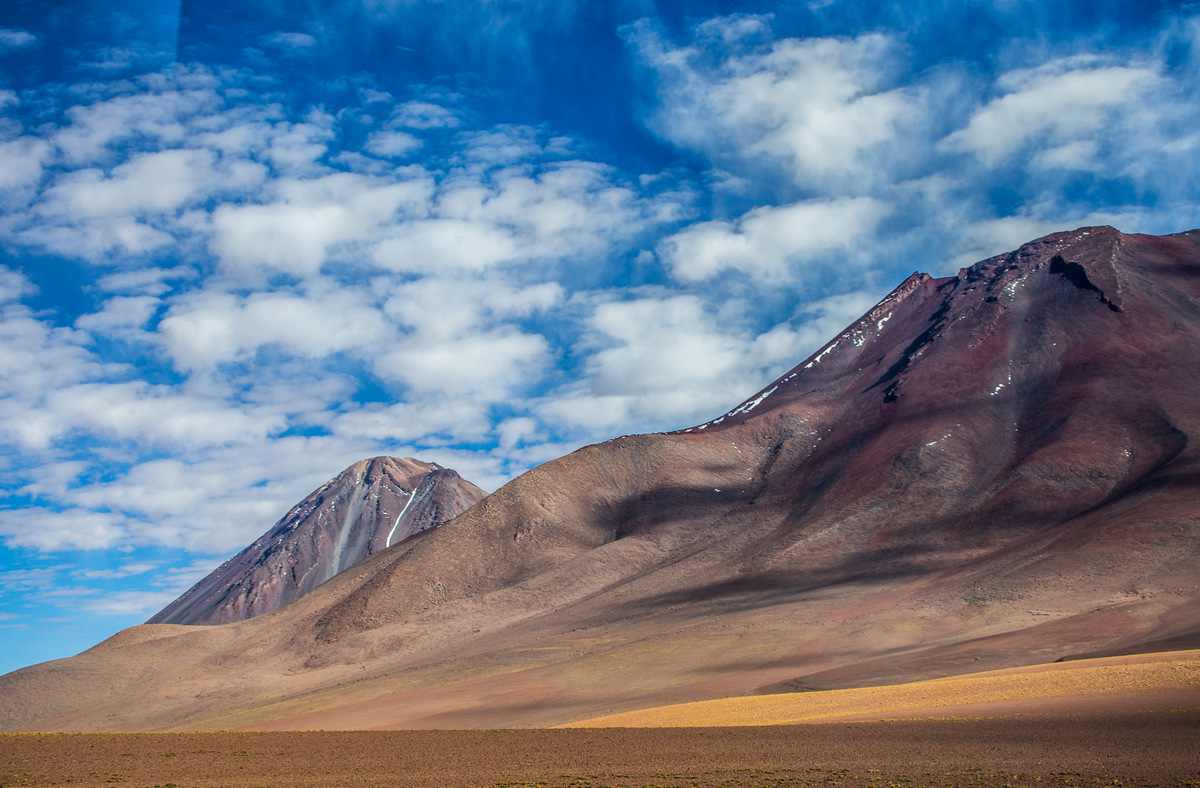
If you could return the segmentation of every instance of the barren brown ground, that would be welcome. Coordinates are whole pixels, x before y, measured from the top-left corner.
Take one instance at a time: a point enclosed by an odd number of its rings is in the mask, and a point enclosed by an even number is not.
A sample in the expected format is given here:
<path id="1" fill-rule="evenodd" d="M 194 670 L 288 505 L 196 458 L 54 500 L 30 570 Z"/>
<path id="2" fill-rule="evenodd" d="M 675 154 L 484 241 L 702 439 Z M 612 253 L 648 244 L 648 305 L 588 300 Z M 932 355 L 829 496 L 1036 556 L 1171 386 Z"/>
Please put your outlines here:
<path id="1" fill-rule="evenodd" d="M 1096 715 L 1073 718 L 938 721 L 932 720 L 739 728 L 196 733 L 178 734 L 21 734 L 0 736 L 0 786 L 228 786 L 323 786 L 500 787 L 741 788 L 776 786 L 841 786 L 845 788 L 913 788 L 917 786 L 987 786 L 1088 788 L 1092 786 L 1195 786 L 1200 784 L 1200 712 L 1170 714 Z"/>
<path id="2" fill-rule="evenodd" d="M 773 694 L 702 701 L 647 709 L 579 721 L 562 727 L 687 727 L 794 724 L 808 722 L 893 719 L 907 717 L 954 716 L 997 717 L 1125 711 L 1200 711 L 1200 649 L 1175 652 L 1088 659 L 977 673 L 905 684 L 815 692 Z"/>

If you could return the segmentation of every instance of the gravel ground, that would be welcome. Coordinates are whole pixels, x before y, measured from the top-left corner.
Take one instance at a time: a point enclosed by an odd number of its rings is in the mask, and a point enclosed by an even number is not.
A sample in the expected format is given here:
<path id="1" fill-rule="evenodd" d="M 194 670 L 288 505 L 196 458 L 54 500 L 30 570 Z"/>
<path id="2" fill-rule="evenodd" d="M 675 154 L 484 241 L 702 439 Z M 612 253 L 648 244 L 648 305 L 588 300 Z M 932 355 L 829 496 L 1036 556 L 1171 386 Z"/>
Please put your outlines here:
<path id="1" fill-rule="evenodd" d="M 134 734 L 25 734 L 0 736 L 0 786 L 27 785 L 209 787 L 349 786 L 601 788 L 726 788 L 781 786 L 845 786 L 849 788 L 913 788 L 917 786 L 1063 786 L 1074 788 L 1097 786 L 1200 786 L 1200 712 L 1168 714 L 985 720 L 929 720 L 737 728 L 420 731 Z"/>

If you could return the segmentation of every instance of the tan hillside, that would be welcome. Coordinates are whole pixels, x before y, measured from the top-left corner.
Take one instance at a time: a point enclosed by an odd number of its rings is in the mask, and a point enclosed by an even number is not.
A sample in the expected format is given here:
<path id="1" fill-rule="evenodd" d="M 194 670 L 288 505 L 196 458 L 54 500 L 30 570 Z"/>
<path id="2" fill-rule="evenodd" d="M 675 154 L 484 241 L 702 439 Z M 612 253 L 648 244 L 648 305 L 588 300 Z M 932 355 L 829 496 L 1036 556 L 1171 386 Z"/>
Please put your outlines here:
<path id="1" fill-rule="evenodd" d="M 1188 651 L 1093 659 L 984 672 L 896 685 L 800 693 L 777 694 L 710 700 L 642 710 L 575 722 L 561 727 L 690 727 L 775 725 L 854 720 L 944 716 L 1002 717 L 1006 716 L 1104 710 L 1122 712 L 1170 709 L 1200 711 L 1200 649 Z"/>

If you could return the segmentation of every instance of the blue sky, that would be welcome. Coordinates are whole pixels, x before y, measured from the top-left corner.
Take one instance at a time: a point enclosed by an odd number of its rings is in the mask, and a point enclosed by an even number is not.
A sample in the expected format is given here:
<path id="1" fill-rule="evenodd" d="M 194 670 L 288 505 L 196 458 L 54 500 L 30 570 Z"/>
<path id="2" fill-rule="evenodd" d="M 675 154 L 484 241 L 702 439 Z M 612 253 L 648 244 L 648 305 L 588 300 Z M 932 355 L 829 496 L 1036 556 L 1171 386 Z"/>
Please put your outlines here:
<path id="1" fill-rule="evenodd" d="M 304 495 L 357 459 L 382 454 L 413 456 L 452 467 L 487 489 L 581 445 L 622 434 L 687 427 L 724 412 L 809 354 L 916 269 L 941 275 L 1051 231 L 1107 223 L 1127 232 L 1173 233 L 1200 226 L 1200 5 L 1150 2 L 655 2 L 651 0 L 409 0 L 9 2 L 0 7 L 0 651 L 0 672 L 77 652 L 147 617 L 268 528 Z"/>

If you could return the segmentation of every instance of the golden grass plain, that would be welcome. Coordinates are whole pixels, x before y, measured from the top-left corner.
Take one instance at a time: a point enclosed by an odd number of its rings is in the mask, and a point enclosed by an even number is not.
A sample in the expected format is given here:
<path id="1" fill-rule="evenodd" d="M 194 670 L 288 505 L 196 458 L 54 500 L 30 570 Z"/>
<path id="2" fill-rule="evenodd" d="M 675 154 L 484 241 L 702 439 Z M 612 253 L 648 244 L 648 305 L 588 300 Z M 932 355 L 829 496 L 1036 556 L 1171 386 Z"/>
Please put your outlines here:
<path id="1" fill-rule="evenodd" d="M 779 725 L 847 720 L 950 716 L 1009 716 L 1014 714 L 1061 713 L 1076 709 L 1145 710 L 1200 709 L 1200 650 L 1100 658 L 1014 668 L 887 686 L 725 698 L 658 707 L 572 722 L 561 727 L 697 727 Z"/>

